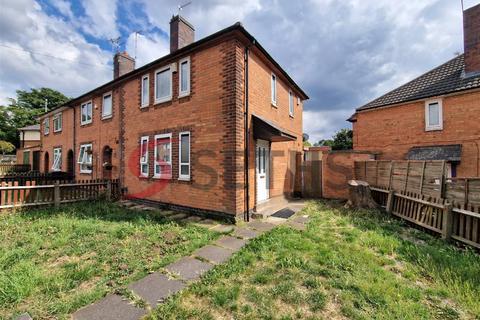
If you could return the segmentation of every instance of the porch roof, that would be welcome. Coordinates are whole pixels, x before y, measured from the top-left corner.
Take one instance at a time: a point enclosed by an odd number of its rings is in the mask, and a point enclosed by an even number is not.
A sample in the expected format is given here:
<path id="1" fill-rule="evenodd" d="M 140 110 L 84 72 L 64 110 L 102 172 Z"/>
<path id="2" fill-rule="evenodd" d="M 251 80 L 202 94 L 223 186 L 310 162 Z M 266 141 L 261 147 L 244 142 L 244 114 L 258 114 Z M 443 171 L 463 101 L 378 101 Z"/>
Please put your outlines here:
<path id="1" fill-rule="evenodd" d="M 454 145 L 444 145 L 430 146 L 412 147 L 409 151 L 407 157 L 408 160 L 443 160 L 455 162 L 460 161 L 461 157 L 462 145 L 458 144 Z"/>
<path id="2" fill-rule="evenodd" d="M 252 113 L 253 134 L 255 139 L 260 139 L 269 141 L 274 142 L 291 141 L 295 141 L 297 138 L 293 135 L 285 130 L 276 125 L 270 121 L 262 118 Z"/>

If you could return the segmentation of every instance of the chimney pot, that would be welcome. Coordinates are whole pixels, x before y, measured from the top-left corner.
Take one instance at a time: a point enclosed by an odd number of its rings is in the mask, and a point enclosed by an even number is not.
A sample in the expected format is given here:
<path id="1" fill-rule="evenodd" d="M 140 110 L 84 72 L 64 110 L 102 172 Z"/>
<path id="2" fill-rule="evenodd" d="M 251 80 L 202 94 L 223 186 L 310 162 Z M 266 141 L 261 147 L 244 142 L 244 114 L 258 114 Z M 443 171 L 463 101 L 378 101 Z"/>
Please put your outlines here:
<path id="1" fill-rule="evenodd" d="M 480 4 L 475 6 L 468 9 L 463 12 L 464 30 L 464 50 L 465 68 L 465 72 L 466 76 L 480 73 Z"/>
<path id="2" fill-rule="evenodd" d="M 114 68 L 113 75 L 114 79 L 116 79 L 121 76 L 134 70 L 135 68 L 135 59 L 130 56 L 126 51 L 122 52 L 117 52 L 114 57 Z"/>
<path id="3" fill-rule="evenodd" d="M 194 38 L 195 32 L 194 28 L 189 22 L 179 15 L 175 15 L 177 16 L 172 16 L 170 23 L 170 51 L 171 53 L 194 42 Z"/>

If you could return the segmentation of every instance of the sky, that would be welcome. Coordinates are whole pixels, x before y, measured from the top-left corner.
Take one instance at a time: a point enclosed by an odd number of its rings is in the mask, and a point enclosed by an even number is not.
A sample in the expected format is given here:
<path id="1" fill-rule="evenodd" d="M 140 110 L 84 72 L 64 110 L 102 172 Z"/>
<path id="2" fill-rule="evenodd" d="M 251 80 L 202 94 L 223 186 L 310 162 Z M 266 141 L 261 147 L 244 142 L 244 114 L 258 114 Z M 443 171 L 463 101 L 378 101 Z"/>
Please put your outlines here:
<path id="1" fill-rule="evenodd" d="M 461 0 L 303 0 L 299 1 L 277 0 L 192 0 L 180 13 L 195 26 L 197 40 L 239 21 L 310 96 L 304 107 L 304 130 L 313 142 L 331 137 L 338 129 L 351 127 L 346 120 L 356 108 L 443 63 L 463 52 L 463 32 Z M 120 49 L 135 55 L 135 38 L 137 34 L 137 68 L 168 53 L 169 49 L 169 20 L 187 0 L 87 0 L 77 1 L 55 0 L 0 0 L 2 9 L 0 13 L 0 104 L 6 104 L 9 97 L 15 97 L 15 90 L 43 87 L 51 87 L 71 97 L 75 97 L 112 79 L 112 45 L 109 39 L 119 38 Z M 479 0 L 463 0 L 466 8 L 478 4 Z"/>

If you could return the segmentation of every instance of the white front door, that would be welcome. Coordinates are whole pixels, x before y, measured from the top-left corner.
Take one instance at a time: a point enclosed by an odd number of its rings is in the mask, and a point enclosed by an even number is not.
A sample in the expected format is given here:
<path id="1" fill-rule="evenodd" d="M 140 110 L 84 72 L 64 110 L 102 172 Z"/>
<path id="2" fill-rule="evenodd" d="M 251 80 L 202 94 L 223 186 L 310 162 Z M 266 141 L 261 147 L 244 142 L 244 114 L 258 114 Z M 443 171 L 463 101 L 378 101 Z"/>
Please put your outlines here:
<path id="1" fill-rule="evenodd" d="M 257 140 L 256 149 L 256 173 L 257 195 L 257 203 L 267 200 L 269 197 L 269 181 L 270 151 L 269 141 Z"/>

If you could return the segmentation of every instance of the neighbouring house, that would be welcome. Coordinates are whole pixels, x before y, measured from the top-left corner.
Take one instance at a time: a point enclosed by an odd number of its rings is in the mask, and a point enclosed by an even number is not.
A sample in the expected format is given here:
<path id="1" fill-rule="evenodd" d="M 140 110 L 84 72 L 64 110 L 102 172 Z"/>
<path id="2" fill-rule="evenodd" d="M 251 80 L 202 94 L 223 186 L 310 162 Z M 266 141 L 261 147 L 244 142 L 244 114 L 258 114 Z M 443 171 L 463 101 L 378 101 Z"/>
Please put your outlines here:
<path id="1" fill-rule="evenodd" d="M 18 129 L 20 138 L 20 145 L 16 152 L 16 158 L 18 164 L 26 164 L 31 165 L 31 170 L 36 171 L 40 171 L 40 164 L 41 142 L 40 127 L 39 123 L 34 125 L 27 126 Z"/>
<path id="2" fill-rule="evenodd" d="M 118 178 L 127 196 L 142 201 L 234 220 L 247 217 L 246 213 L 272 198 L 289 197 L 294 191 L 297 155 L 301 160 L 302 148 L 302 119 L 303 103 L 308 97 L 305 93 L 244 27 L 239 23 L 194 42 L 194 27 L 181 16 L 173 16 L 170 22 L 170 54 L 136 69 L 134 60 L 126 53 L 117 53 L 114 58 L 114 79 L 41 116 L 43 171 L 58 170 L 71 172 L 79 179 Z"/>
<path id="3" fill-rule="evenodd" d="M 355 150 L 368 150 L 378 153 L 377 159 L 394 160 L 448 160 L 448 174 L 452 177 L 480 177 L 480 4 L 464 11 L 464 53 L 400 87 L 376 99 L 357 109 L 354 115 L 349 120 L 353 125 L 353 142 Z"/>

